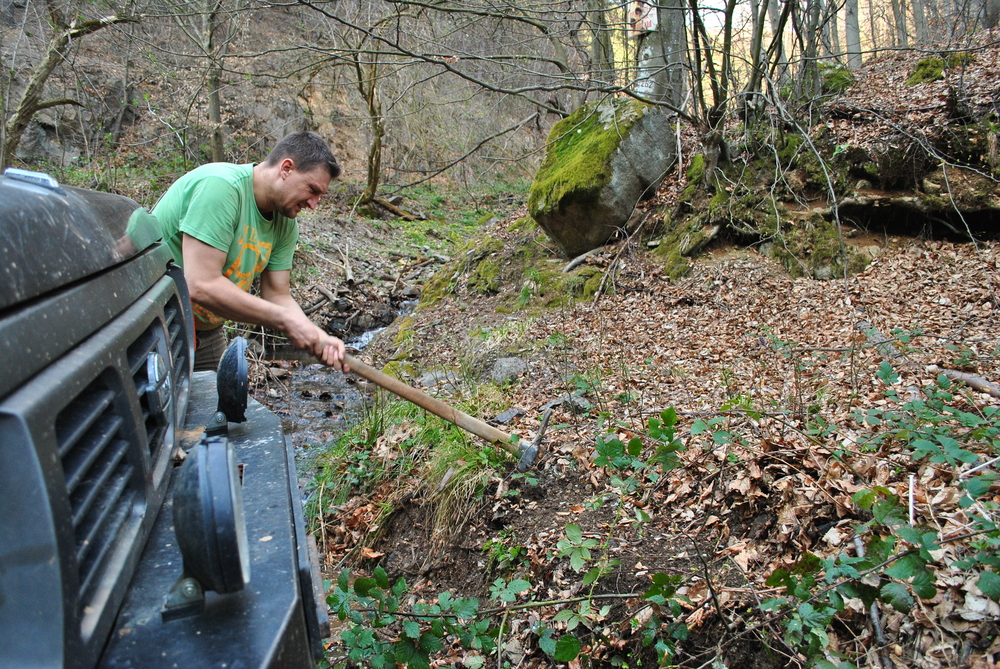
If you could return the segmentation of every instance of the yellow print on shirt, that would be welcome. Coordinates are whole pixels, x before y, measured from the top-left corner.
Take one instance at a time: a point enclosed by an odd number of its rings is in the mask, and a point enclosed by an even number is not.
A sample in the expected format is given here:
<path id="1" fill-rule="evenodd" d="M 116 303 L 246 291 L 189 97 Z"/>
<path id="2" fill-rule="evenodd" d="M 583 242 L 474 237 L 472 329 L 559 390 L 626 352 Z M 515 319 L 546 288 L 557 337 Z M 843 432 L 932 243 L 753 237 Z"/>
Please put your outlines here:
<path id="1" fill-rule="evenodd" d="M 235 241 L 239 249 L 235 258 L 229 267 L 224 270 L 223 275 L 243 290 L 248 292 L 255 278 L 266 268 L 273 247 L 272 243 L 260 240 L 256 227 L 243 226 L 240 237 Z M 204 322 L 213 326 L 220 325 L 226 320 L 198 304 L 193 303 L 195 314 Z"/>

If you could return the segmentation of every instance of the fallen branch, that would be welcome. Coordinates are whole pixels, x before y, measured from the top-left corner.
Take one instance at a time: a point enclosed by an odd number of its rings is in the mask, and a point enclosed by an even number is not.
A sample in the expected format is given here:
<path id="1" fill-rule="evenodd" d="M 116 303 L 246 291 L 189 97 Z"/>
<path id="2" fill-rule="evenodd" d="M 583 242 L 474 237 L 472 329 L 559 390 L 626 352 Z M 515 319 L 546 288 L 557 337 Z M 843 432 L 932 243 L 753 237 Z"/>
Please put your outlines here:
<path id="1" fill-rule="evenodd" d="M 988 381 L 980 376 L 949 369 L 941 368 L 936 365 L 929 365 L 925 368 L 927 372 L 938 374 L 942 374 L 951 380 L 963 383 L 978 391 L 986 393 L 995 398 L 1000 398 L 1000 386 Z"/>
<path id="2" fill-rule="evenodd" d="M 340 252 L 342 259 L 342 264 L 345 274 L 345 281 L 348 285 L 352 285 L 355 283 L 348 255 L 349 247 L 347 251 L 338 247 L 336 249 Z"/>
<path id="3" fill-rule="evenodd" d="M 373 198 L 372 201 L 373 202 L 395 214 L 399 217 L 410 222 L 417 220 L 417 218 L 413 215 L 408 213 L 385 200 L 380 198 Z"/>
<path id="4" fill-rule="evenodd" d="M 569 262 L 563 269 L 563 273 L 568 273 L 581 264 L 589 257 L 593 254 L 604 249 L 605 247 L 601 246 L 578 256 Z"/>

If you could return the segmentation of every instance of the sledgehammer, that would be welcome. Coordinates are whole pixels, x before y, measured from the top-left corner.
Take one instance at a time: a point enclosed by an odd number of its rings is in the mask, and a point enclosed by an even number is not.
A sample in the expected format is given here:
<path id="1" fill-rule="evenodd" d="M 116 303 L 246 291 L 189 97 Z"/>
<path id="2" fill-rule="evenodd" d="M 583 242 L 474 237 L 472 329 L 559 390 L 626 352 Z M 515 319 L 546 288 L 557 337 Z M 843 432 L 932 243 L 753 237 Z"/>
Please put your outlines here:
<path id="1" fill-rule="evenodd" d="M 517 467 L 518 471 L 523 471 L 532 465 L 537 457 L 540 442 L 546 428 L 551 409 L 546 410 L 538 434 L 530 445 L 515 443 L 512 436 L 506 433 L 384 373 L 364 363 L 347 353 L 344 357 L 344 363 L 354 372 L 371 382 L 481 438 L 494 445 L 499 446 L 519 459 Z"/>

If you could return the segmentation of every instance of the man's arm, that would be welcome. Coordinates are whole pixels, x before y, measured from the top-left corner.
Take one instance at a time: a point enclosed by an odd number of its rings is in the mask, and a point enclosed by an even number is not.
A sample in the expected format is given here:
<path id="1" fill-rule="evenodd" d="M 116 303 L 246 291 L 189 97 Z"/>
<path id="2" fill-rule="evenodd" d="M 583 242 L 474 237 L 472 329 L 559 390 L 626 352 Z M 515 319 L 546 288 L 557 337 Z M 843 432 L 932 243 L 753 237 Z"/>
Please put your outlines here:
<path id="1" fill-rule="evenodd" d="M 290 270 L 274 271 L 265 270 L 260 278 L 261 297 L 266 301 L 284 308 L 288 314 L 295 314 L 294 326 L 303 325 L 303 330 L 294 334 L 289 330 L 282 330 L 295 344 L 295 337 L 302 337 L 304 341 L 308 341 L 309 345 L 296 346 L 310 351 L 325 364 L 349 372 L 349 368 L 343 364 L 345 349 L 341 340 L 328 334 L 316 325 L 305 315 L 300 306 L 290 294 Z"/>
<path id="2" fill-rule="evenodd" d="M 222 275 L 227 253 L 184 233 L 182 240 L 183 266 L 192 300 L 225 318 L 264 326 L 283 332 L 295 347 L 308 351 L 329 365 L 341 370 L 344 352 L 343 342 L 327 334 L 306 316 L 289 293 L 289 272 L 264 272 L 261 277 L 261 297 L 254 296 L 244 291 Z"/>

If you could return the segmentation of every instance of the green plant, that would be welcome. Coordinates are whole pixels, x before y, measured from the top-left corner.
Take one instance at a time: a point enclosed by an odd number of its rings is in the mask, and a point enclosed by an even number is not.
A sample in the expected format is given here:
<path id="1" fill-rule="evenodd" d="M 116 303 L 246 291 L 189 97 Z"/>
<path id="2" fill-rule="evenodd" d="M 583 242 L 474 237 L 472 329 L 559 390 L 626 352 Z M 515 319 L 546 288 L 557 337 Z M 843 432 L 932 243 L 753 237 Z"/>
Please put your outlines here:
<path id="1" fill-rule="evenodd" d="M 890 489 L 879 485 L 856 492 L 852 501 L 867 519 L 854 528 L 858 538 L 864 538 L 864 550 L 851 557 L 844 552 L 824 560 L 808 553 L 789 570 L 778 569 L 767 579 L 768 586 L 784 588 L 784 597 L 771 598 L 761 604 L 765 611 L 784 611 L 785 641 L 808 657 L 814 667 L 836 668 L 827 657 L 838 657 L 830 650 L 827 630 L 835 616 L 844 611 L 845 598 L 860 599 L 867 609 L 878 601 L 906 614 L 918 600 L 929 600 L 938 594 L 933 566 L 936 552 L 947 542 L 971 538 L 970 549 L 961 559 L 951 562 L 951 568 L 968 572 L 984 595 L 1000 602 L 1000 528 L 994 520 L 1000 507 L 989 493 L 998 476 L 991 472 L 971 476 L 972 470 L 959 483 L 964 494 L 959 504 L 972 520 L 967 535 L 943 538 L 936 527 L 917 524 L 910 520 L 906 503 Z M 985 450 L 990 458 L 1000 453 L 1000 409 L 989 406 L 976 411 L 965 398 L 956 398 L 949 380 L 941 375 L 933 385 L 923 389 L 924 397 L 895 407 L 855 412 L 857 423 L 870 431 L 866 440 L 869 450 L 893 442 L 908 450 L 914 460 L 927 460 L 953 470 L 981 459 L 972 449 Z M 885 396 L 891 403 L 901 400 L 893 387 L 901 378 L 888 362 L 882 362 L 875 375 L 886 387 Z M 854 665 L 841 661 L 841 667 Z"/>
<path id="2" fill-rule="evenodd" d="M 590 549 L 598 546 L 599 542 L 593 538 L 584 538 L 581 527 L 575 524 L 567 524 L 566 529 L 566 538 L 557 541 L 558 557 L 569 557 L 571 568 L 579 573 L 592 558 Z"/>
<path id="3" fill-rule="evenodd" d="M 430 655 L 444 648 L 443 638 L 447 635 L 454 635 L 464 647 L 488 654 L 494 650 L 499 629 L 491 627 L 489 618 L 477 619 L 480 604 L 477 599 L 453 598 L 449 592 L 440 593 L 433 604 L 415 603 L 410 611 L 402 611 L 401 606 L 408 592 L 406 581 L 400 577 L 391 586 L 386 571 L 377 566 L 372 577 L 355 578 L 352 585 L 350 570 L 341 571 L 335 587 L 327 597 L 328 604 L 341 621 L 349 621 L 348 627 L 339 634 L 349 660 L 354 663 L 379 669 L 404 664 L 413 669 L 430 669 Z"/>

